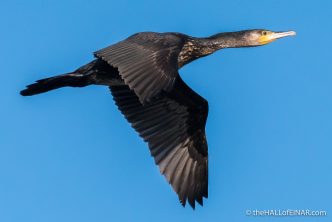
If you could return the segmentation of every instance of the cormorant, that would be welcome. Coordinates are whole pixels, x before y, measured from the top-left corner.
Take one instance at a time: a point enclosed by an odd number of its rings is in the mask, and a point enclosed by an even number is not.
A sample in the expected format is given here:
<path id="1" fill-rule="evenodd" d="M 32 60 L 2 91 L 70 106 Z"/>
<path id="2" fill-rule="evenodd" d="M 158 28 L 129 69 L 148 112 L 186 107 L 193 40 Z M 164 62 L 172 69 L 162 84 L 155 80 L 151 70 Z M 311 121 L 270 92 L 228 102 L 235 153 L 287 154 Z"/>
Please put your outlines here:
<path id="1" fill-rule="evenodd" d="M 208 198 L 208 148 L 205 133 L 205 125 L 208 113 L 208 102 L 186 85 L 179 75 L 178 70 L 185 65 L 197 59 L 211 54 L 217 50 L 227 48 L 250 47 L 264 45 L 282 37 L 295 35 L 295 31 L 283 32 L 274 32 L 262 29 L 234 32 L 221 33 L 205 38 L 192 37 L 181 33 L 170 32 L 166 33 L 144 32 L 135 34 L 122 41 L 93 53 L 96 59 L 72 72 L 57 76 L 39 80 L 20 92 L 22 96 L 29 96 L 45 92 L 65 86 L 80 87 L 91 85 L 104 85 L 108 86 L 119 109 L 132 126 L 148 144 L 151 154 L 162 173 L 178 195 L 180 202 L 184 207 L 187 200 L 193 209 L 195 206 L 195 201 L 202 205 L 203 197 Z"/>

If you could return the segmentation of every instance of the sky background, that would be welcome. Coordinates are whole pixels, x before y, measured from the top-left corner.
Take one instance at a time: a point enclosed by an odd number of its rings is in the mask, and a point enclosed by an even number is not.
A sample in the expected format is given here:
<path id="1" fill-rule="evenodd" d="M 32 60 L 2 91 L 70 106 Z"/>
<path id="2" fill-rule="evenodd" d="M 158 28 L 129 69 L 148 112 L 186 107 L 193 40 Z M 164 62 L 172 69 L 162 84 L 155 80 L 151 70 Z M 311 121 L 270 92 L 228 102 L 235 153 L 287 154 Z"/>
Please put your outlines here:
<path id="1" fill-rule="evenodd" d="M 269 0 L 160 1 L 128 1 L 34 0 L 28 1 L 0 0 L 0 59 L 1 63 L 0 112 L 0 222 L 147 221 L 288 221 L 331 221 L 331 216 L 317 218 L 307 217 L 252 217 L 244 215 L 246 210 L 291 209 L 325 210 L 332 215 L 332 148 L 332 69 L 331 60 L 332 42 L 331 1 Z M 206 128 L 209 147 L 209 198 L 194 211 L 190 207 L 182 208 L 177 197 L 160 173 L 149 153 L 147 146 L 137 135 L 116 108 L 107 87 L 65 88 L 33 97 L 20 97 L 19 91 L 35 80 L 71 71 L 93 59 L 92 52 L 121 40 L 134 33 L 142 31 L 174 31 L 196 36 L 206 36 L 225 31 L 234 31 L 255 28 L 265 28 L 273 30 L 295 30 L 299 34 L 294 38 L 283 39 L 263 47 L 223 50 L 192 63 L 180 71 L 181 76 L 193 89 L 209 101 L 210 112 Z"/>

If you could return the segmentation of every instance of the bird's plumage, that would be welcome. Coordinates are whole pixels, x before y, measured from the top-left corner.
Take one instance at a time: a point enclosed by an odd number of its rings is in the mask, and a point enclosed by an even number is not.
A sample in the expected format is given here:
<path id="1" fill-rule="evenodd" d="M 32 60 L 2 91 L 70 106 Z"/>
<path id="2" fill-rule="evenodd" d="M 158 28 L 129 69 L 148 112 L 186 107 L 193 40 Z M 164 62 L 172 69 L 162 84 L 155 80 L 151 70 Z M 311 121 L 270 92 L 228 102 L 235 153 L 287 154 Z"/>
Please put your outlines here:
<path id="1" fill-rule="evenodd" d="M 146 32 L 136 34 L 118 43 L 98 51 L 94 53 L 95 56 L 107 62 L 112 66 L 117 67 L 120 75 L 125 82 L 136 94 L 141 102 L 144 103 L 148 101 L 162 91 L 169 92 L 173 87 L 175 80 L 178 75 L 178 56 L 185 41 L 182 36 L 177 35 L 170 33 L 158 33 Z"/>
<path id="2" fill-rule="evenodd" d="M 100 50 L 94 53 L 96 59 L 89 63 L 70 73 L 40 80 L 21 91 L 21 95 L 28 96 L 49 91 L 58 88 L 67 86 L 76 87 L 81 87 L 94 84 L 109 86 L 116 104 L 125 117 L 144 140 L 148 143 L 150 151 L 161 171 L 178 195 L 183 206 L 188 202 L 195 209 L 195 202 L 203 205 L 203 197 L 208 198 L 208 149 L 205 132 L 205 128 L 208 112 L 208 102 L 196 93 L 185 84 L 178 74 L 178 69 L 194 60 L 210 54 L 220 49 L 263 45 L 285 36 L 295 35 L 295 32 L 274 33 L 263 30 L 248 30 L 238 32 L 222 33 L 205 38 L 197 38 L 179 33 L 161 33 L 145 32 L 136 34 L 120 42 Z"/>
<path id="3" fill-rule="evenodd" d="M 179 76 L 176 81 L 173 90 L 169 93 L 164 93 L 156 100 L 145 105 L 142 105 L 133 91 L 127 86 L 111 86 L 111 91 L 115 101 L 119 109 L 143 139 L 148 143 L 151 154 L 155 158 L 155 163 L 159 165 L 160 171 L 167 179 L 177 193 L 183 205 L 188 201 L 191 206 L 195 208 L 195 200 L 202 205 L 202 198 L 208 196 L 208 174 L 207 143 L 205 133 L 205 125 L 208 113 L 208 105 L 207 101 L 190 89 Z"/>

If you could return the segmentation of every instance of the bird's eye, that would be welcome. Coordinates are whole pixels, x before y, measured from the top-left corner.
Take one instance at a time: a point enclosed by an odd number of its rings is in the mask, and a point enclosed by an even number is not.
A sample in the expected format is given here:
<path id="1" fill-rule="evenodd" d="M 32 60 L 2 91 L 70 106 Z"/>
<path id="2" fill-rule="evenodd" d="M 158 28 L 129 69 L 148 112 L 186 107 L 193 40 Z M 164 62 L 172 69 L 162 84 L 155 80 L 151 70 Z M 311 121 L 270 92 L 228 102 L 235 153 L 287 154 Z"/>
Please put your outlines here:
<path id="1" fill-rule="evenodd" d="M 267 31 L 263 31 L 262 34 L 262 35 L 266 36 L 264 35 L 267 35 Z"/>

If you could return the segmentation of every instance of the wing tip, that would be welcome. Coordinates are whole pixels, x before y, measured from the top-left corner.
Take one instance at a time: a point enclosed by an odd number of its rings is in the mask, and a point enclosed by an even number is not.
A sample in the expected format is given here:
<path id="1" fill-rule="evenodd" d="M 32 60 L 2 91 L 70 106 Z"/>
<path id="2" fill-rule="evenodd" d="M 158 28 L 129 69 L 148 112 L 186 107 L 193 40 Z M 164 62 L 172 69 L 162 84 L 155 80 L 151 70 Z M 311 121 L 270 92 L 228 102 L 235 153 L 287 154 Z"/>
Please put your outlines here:
<path id="1" fill-rule="evenodd" d="M 195 210 L 197 205 L 196 206 L 196 201 L 202 208 L 204 205 L 204 198 L 207 199 L 207 196 L 206 198 L 203 194 L 203 196 L 196 197 L 195 199 L 189 200 L 189 198 L 185 197 L 180 197 L 179 195 L 179 200 L 181 205 L 185 208 L 186 207 L 186 203 L 188 202 L 190 206 L 193 210 Z"/>

